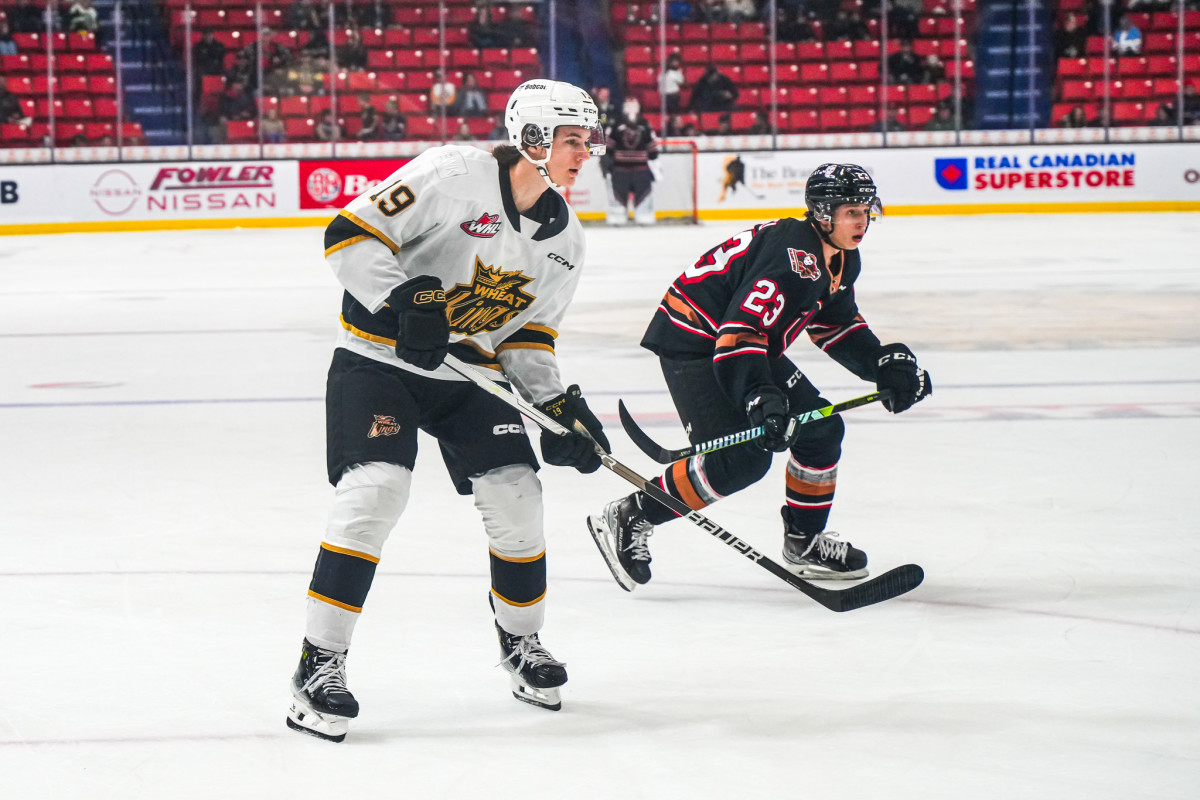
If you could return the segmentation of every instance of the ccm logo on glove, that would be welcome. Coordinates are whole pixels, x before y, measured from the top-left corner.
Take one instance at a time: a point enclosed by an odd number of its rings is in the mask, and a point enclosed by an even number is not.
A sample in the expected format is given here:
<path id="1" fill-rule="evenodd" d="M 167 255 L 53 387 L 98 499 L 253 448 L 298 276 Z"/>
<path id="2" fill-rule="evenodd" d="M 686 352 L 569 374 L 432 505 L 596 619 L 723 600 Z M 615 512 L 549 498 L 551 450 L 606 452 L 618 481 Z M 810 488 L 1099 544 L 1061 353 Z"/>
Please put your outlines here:
<path id="1" fill-rule="evenodd" d="M 907 346 L 900 344 L 890 344 L 881 347 L 876 354 L 876 381 L 878 392 L 885 394 L 883 405 L 889 412 L 898 413 L 906 410 L 919 401 L 932 393 L 932 384 L 928 373 L 918 368 L 916 357 Z"/>
<path id="2" fill-rule="evenodd" d="M 388 305 L 396 310 L 398 317 L 398 330 L 395 350 L 398 358 L 423 370 L 432 370 L 441 365 L 449 349 L 449 326 L 446 314 L 446 296 L 437 277 L 425 275 L 412 278 L 394 289 L 389 296 Z"/>

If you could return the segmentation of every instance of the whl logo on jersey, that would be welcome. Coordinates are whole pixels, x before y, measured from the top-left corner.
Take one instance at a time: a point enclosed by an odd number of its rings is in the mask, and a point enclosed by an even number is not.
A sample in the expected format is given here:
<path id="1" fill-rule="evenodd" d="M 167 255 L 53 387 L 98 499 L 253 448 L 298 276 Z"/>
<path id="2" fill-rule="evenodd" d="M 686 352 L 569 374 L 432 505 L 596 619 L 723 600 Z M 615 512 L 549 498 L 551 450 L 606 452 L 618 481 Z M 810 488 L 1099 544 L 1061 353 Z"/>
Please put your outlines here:
<path id="1" fill-rule="evenodd" d="M 536 298 L 522 289 L 534 279 L 523 275 L 520 271 L 506 272 L 483 263 L 477 256 L 471 284 L 457 284 L 446 292 L 448 321 L 452 332 L 467 335 L 497 330 L 528 307 Z"/>
<path id="2" fill-rule="evenodd" d="M 471 220 L 461 223 L 460 227 L 469 235 L 481 238 L 490 238 L 494 236 L 498 233 L 500 228 L 499 214 L 489 214 L 484 212 L 478 220 Z"/>

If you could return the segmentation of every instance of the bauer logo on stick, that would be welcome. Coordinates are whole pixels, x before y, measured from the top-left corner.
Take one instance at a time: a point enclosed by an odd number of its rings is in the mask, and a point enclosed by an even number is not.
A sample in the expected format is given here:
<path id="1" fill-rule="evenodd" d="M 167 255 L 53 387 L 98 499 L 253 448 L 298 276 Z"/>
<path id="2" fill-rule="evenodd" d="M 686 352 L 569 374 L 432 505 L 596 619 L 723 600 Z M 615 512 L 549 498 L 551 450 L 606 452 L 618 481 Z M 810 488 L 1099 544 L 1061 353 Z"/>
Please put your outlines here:
<path id="1" fill-rule="evenodd" d="M 817 281 L 821 273 L 815 256 L 805 251 L 787 248 L 787 252 L 789 257 L 792 271 L 802 277 Z"/>

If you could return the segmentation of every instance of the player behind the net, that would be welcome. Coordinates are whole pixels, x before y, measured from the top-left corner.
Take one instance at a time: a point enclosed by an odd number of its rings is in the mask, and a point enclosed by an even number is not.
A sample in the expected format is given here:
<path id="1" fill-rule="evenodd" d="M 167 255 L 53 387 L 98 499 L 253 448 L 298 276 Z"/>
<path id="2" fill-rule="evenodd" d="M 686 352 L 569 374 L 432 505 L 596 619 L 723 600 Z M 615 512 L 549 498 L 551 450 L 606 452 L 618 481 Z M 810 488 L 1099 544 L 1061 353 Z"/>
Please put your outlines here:
<path id="1" fill-rule="evenodd" d="M 853 579 L 867 575 L 867 555 L 825 528 L 833 501 L 845 423 L 836 415 L 802 425 L 791 424 L 789 416 L 830 404 L 783 352 L 802 332 L 838 363 L 891 396 L 883 402 L 888 411 L 900 413 L 932 392 L 931 380 L 904 344 L 882 345 L 858 311 L 853 287 L 860 274 L 859 245 L 882 209 L 873 180 L 865 170 L 854 164 L 823 164 L 809 176 L 805 193 L 807 216 L 763 222 L 708 250 L 670 285 L 640 344 L 658 355 L 669 392 L 693 444 L 759 425 L 767 432 L 757 443 L 729 447 L 675 462 L 658 480 L 659 487 L 697 510 L 760 480 L 769 470 L 774 452 L 789 451 L 783 508 L 785 566 L 806 578 Z M 612 502 L 587 523 L 617 581 L 628 590 L 651 579 L 648 538 L 655 527 L 678 515 L 640 491 Z"/>
<path id="2" fill-rule="evenodd" d="M 578 419 L 607 450 L 607 439 L 576 386 L 564 387 L 555 355 L 556 332 L 575 292 L 586 254 L 581 224 L 555 188 L 571 187 L 589 156 L 604 152 L 595 105 L 585 92 L 567 83 L 533 79 L 513 91 L 504 115 L 510 142 L 489 153 L 475 147 L 448 145 L 429 149 L 346 206 L 325 231 L 325 259 L 344 288 L 340 332 L 327 380 L 327 469 L 336 492 L 308 590 L 306 634 L 293 680 L 289 727 L 340 742 L 360 707 L 346 685 L 345 658 L 385 543 L 408 503 L 420 429 L 436 439 L 457 493 L 473 496 L 490 546 L 491 601 L 504 667 L 510 672 L 517 698 L 550 709 L 560 708 L 559 688 L 568 679 L 564 667 L 540 642 L 547 584 L 542 500 L 537 461 L 518 414 L 442 364 L 447 354 L 498 372 L 525 397 L 569 426 Z M 544 461 L 592 473 L 601 462 L 586 436 L 542 435 Z M 409 534 L 423 537 L 447 535 L 436 527 L 416 526 Z"/>

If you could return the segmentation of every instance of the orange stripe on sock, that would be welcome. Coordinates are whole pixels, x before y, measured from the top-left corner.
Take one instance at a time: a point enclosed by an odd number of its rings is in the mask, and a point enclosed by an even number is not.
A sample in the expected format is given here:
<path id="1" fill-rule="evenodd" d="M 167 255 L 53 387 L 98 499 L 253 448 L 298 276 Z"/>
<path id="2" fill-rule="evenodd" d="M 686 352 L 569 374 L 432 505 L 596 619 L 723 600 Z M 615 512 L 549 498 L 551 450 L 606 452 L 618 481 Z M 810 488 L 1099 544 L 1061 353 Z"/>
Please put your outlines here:
<path id="1" fill-rule="evenodd" d="M 688 459 L 674 463 L 669 470 L 668 474 L 677 493 L 684 503 L 694 510 L 703 509 L 706 505 L 692 486 L 687 470 Z"/>

